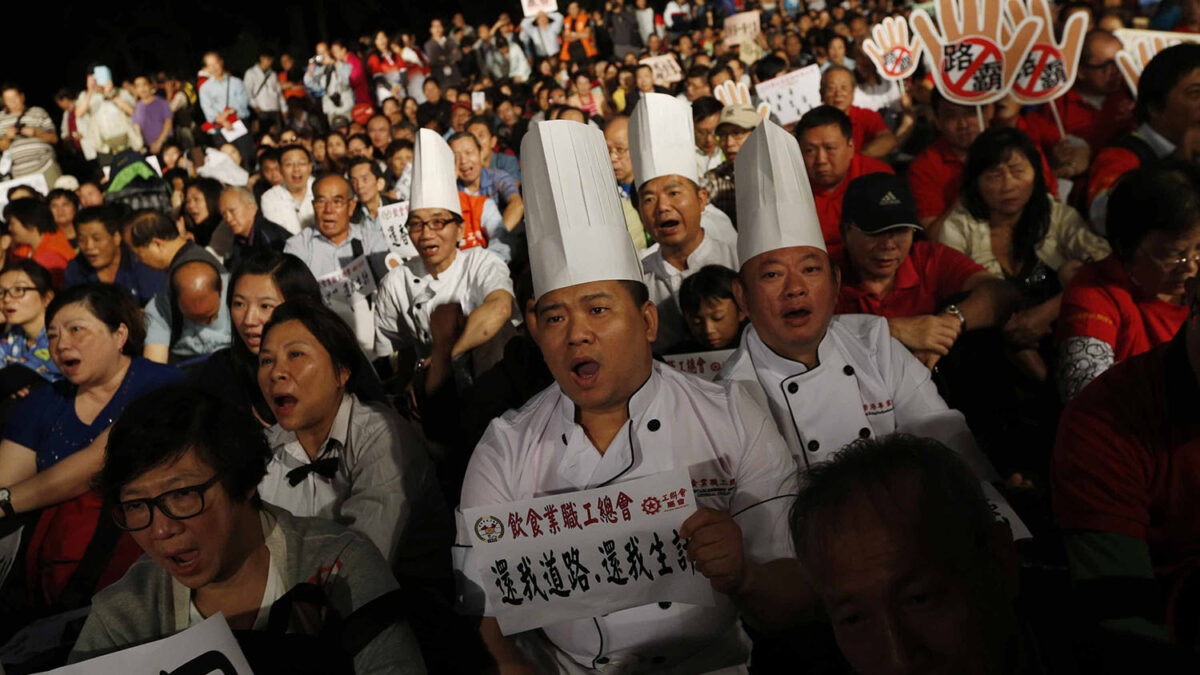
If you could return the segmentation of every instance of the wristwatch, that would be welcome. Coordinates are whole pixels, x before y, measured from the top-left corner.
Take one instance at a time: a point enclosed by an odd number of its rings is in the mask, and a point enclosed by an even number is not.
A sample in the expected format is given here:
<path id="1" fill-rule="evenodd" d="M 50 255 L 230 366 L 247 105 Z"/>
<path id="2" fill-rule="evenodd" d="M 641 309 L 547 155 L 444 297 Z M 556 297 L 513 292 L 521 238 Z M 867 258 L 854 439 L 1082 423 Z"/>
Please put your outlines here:
<path id="1" fill-rule="evenodd" d="M 966 320 L 965 316 L 959 308 L 955 304 L 951 304 L 944 308 L 943 312 L 949 314 L 959 319 L 961 330 L 966 330 Z"/>
<path id="2" fill-rule="evenodd" d="M 11 504 L 11 494 L 9 488 L 0 488 L 0 508 L 6 517 L 12 517 L 17 514 Z"/>

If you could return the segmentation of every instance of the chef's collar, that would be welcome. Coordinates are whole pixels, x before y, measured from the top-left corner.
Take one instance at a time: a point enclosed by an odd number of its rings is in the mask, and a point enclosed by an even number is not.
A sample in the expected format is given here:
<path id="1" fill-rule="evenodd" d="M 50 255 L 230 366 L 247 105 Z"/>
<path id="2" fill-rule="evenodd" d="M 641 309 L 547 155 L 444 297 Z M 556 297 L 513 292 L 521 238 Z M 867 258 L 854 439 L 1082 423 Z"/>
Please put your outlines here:
<path id="1" fill-rule="evenodd" d="M 801 362 L 793 360 L 778 354 L 765 343 L 758 334 L 756 328 L 752 325 L 746 329 L 745 338 L 751 358 L 756 368 L 763 367 L 786 378 L 812 370 L 828 360 L 829 352 L 834 347 L 830 345 L 828 327 L 818 347 L 818 364 L 812 368 Z"/>

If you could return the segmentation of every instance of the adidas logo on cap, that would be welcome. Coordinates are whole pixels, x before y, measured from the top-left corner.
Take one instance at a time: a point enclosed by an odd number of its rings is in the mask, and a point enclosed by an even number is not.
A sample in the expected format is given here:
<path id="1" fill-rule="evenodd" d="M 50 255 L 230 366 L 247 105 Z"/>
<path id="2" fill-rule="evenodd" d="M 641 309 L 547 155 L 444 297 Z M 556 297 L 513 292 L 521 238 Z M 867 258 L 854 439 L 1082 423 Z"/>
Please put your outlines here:
<path id="1" fill-rule="evenodd" d="M 879 206 L 887 206 L 900 205 L 901 203 L 899 199 L 889 190 L 881 199 L 879 202 Z"/>

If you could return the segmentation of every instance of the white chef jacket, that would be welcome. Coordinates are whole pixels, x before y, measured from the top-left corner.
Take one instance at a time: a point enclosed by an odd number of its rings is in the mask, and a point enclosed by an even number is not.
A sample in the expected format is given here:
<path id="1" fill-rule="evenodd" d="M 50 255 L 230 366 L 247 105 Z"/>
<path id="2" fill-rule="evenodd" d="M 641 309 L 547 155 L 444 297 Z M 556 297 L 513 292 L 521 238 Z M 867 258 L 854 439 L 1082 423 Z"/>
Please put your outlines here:
<path id="1" fill-rule="evenodd" d="M 430 315 L 437 306 L 457 301 L 466 316 L 478 308 L 490 293 L 497 290 L 504 290 L 515 298 L 513 285 L 508 268 L 499 256 L 483 248 L 476 247 L 459 251 L 451 265 L 436 278 L 427 272 L 421 258 L 413 258 L 392 269 L 384 279 L 377 294 L 375 307 L 376 343 L 396 347 L 413 344 L 421 358 L 427 356 L 431 348 Z"/>
<path id="2" fill-rule="evenodd" d="M 310 177 L 304 197 L 301 202 L 297 203 L 283 184 L 272 187 L 264 193 L 261 199 L 261 209 L 265 218 L 279 225 L 294 235 L 299 233 L 304 228 L 311 228 L 315 222 L 315 216 L 313 202 L 313 187 L 316 179 Z"/>
<path id="3" fill-rule="evenodd" d="M 710 203 L 701 212 L 701 225 L 707 234 L 720 241 L 727 243 L 736 250 L 737 240 L 737 232 L 727 214 L 717 207 Z M 738 269 L 737 265 L 733 265 L 733 269 Z"/>
<path id="4" fill-rule="evenodd" d="M 680 270 L 665 260 L 657 243 L 640 252 L 644 281 L 649 291 L 650 300 L 658 307 L 659 324 L 658 335 L 654 344 L 655 353 L 667 353 L 676 346 L 687 340 L 689 334 L 679 301 L 679 290 L 684 280 L 706 265 L 715 264 L 738 270 L 736 245 L 721 241 L 706 231 L 702 241 L 688 257 L 686 270 Z"/>
<path id="5" fill-rule="evenodd" d="M 840 448 L 854 440 L 898 432 L 936 439 L 959 453 L 982 480 L 996 480 L 996 471 L 978 448 L 962 414 L 948 407 L 937 391 L 929 370 L 898 341 L 890 336 L 885 318 L 869 315 L 849 314 L 835 316 L 818 348 L 818 365 L 811 370 L 801 363 L 780 356 L 765 345 L 752 326 L 745 330 L 740 346 L 722 368 L 719 378 L 760 385 L 778 427 L 801 470 L 827 459 Z"/>
<path id="6" fill-rule="evenodd" d="M 710 383 L 655 361 L 650 377 L 627 403 L 631 418 L 602 456 L 574 420 L 575 406 L 555 383 L 523 406 L 493 421 L 471 457 L 462 489 L 455 563 L 466 579 L 468 605 L 484 593 L 473 555 L 471 528 L 463 524 L 461 510 L 614 484 L 686 466 L 694 482 L 703 478 L 727 480 L 737 486 L 697 494 L 698 505 L 733 514 L 743 533 L 747 558 L 760 562 L 794 556 L 786 518 L 795 488 L 795 465 L 766 412 L 741 385 Z M 673 673 L 681 661 L 704 664 L 700 672 L 745 664 L 747 655 L 736 608 L 726 596 L 718 594 L 715 608 L 677 603 L 649 604 L 593 618 L 555 623 L 542 628 L 545 638 L 585 670 L 602 666 L 624 672 Z M 579 671 L 559 665 L 559 672 Z"/>

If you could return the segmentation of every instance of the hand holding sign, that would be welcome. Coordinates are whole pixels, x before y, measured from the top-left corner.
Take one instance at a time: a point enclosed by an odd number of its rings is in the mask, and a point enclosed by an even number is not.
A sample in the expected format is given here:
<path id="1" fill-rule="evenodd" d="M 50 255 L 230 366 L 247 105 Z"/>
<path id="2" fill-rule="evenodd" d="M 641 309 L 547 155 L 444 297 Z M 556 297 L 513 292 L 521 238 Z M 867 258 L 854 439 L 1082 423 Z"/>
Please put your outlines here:
<path id="1" fill-rule="evenodd" d="M 872 60 L 881 76 L 888 80 L 900 80 L 910 77 L 919 65 L 923 46 L 920 38 L 914 35 L 910 44 L 908 33 L 908 25 L 902 17 L 885 17 L 881 23 L 874 26 L 872 30 L 873 38 L 867 38 L 862 45 L 863 50 Z"/>
<path id="2" fill-rule="evenodd" d="M 734 594 L 742 590 L 746 580 L 745 556 L 741 529 L 730 514 L 712 509 L 699 509 L 684 521 L 680 529 L 680 536 L 690 540 L 687 557 L 710 582 L 714 590 L 728 594 Z"/>
<path id="3" fill-rule="evenodd" d="M 1076 76 L 1088 21 L 1087 13 L 1079 12 L 1072 15 L 1065 24 L 1062 43 L 1055 42 L 1053 31 L 1053 21 L 1050 8 L 1046 0 L 1028 0 L 1028 9 L 1024 0 L 1008 0 L 1007 7 L 1008 16 L 1013 25 L 1019 25 L 1031 15 L 1041 19 L 1042 25 L 1031 49 L 1023 61 L 1012 86 L 1012 96 L 1021 103 L 1031 105 L 1052 101 L 1071 87 Z"/>
<path id="4" fill-rule="evenodd" d="M 966 105 L 982 105 L 1002 98 L 1010 88 L 1025 58 L 1030 50 L 1041 23 L 1041 18 L 1029 16 L 1016 26 L 1007 45 L 1001 43 L 1002 0 L 937 0 L 937 12 L 940 29 L 923 9 L 914 10 L 910 19 L 913 29 L 928 49 L 935 67 L 934 81 L 942 95 L 950 101 Z"/>

